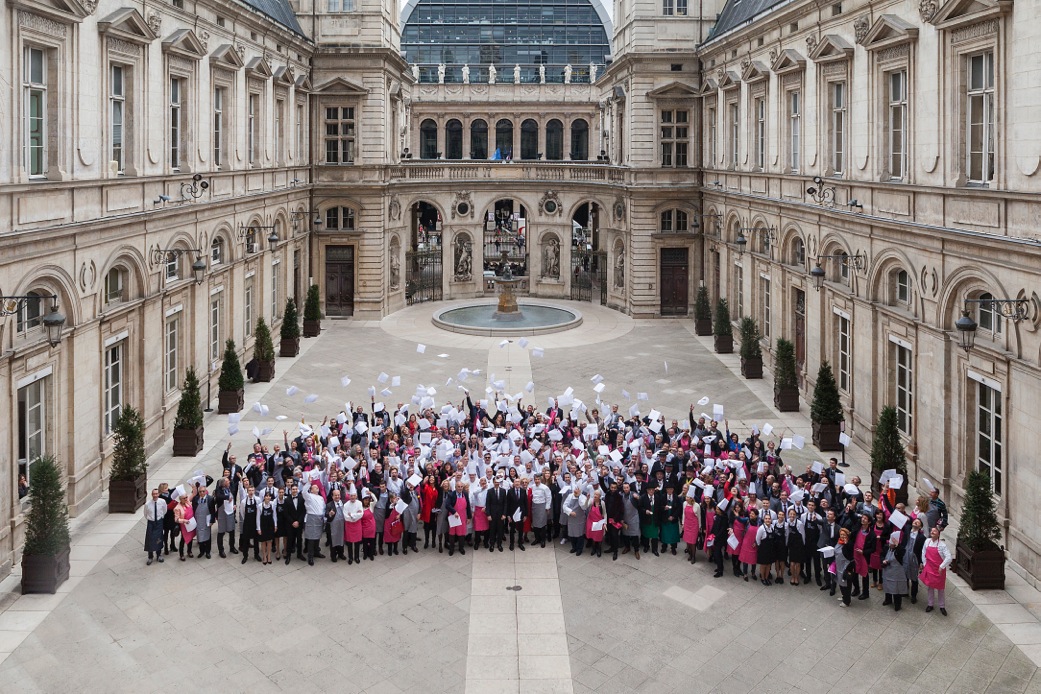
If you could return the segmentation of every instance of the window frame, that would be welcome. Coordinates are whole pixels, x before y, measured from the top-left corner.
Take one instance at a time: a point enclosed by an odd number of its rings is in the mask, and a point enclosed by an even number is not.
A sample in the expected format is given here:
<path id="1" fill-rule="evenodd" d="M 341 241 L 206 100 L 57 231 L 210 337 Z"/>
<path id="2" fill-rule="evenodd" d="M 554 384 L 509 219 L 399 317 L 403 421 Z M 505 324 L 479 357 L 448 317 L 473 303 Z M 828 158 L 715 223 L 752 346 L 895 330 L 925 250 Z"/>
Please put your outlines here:
<path id="1" fill-rule="evenodd" d="M 727 102 L 728 113 L 729 117 L 728 122 L 728 141 L 729 169 L 736 170 L 739 162 L 740 120 L 740 108 L 737 100 L 735 99 Z"/>
<path id="2" fill-rule="evenodd" d="M 103 284 L 103 297 L 105 306 L 112 306 L 120 303 L 126 300 L 126 285 L 127 271 L 121 266 L 115 265 L 106 273 Z M 114 291 L 110 284 L 112 277 L 117 278 L 117 286 Z"/>
<path id="3" fill-rule="evenodd" d="M 836 356 L 835 363 L 836 381 L 838 389 L 845 394 L 852 394 L 852 318 L 843 313 L 836 312 Z"/>
<path id="4" fill-rule="evenodd" d="M 771 293 L 772 289 L 771 278 L 767 276 L 760 275 L 760 307 L 761 311 L 760 320 L 761 331 L 762 337 L 769 342 L 771 337 L 772 297 Z"/>
<path id="5" fill-rule="evenodd" d="M 358 116 L 356 104 L 323 105 L 325 132 L 323 136 L 324 147 L 323 164 L 333 166 L 347 166 L 355 164 L 357 153 L 356 149 Z M 330 148 L 335 145 L 335 161 L 330 159 Z M 330 117 L 335 109 L 335 117 Z M 331 128 L 335 128 L 335 132 L 331 132 Z"/>
<path id="6" fill-rule="evenodd" d="M 753 134 L 754 140 L 754 166 L 759 171 L 765 171 L 766 157 L 767 117 L 767 108 L 766 95 L 764 93 L 752 97 L 752 111 L 754 130 Z"/>
<path id="7" fill-rule="evenodd" d="M 47 454 L 48 444 L 48 400 L 50 376 L 43 376 L 17 389 L 16 393 L 18 412 L 18 438 L 16 452 L 18 459 L 18 474 L 25 474 L 27 482 L 31 483 L 31 466 Z M 38 426 L 31 429 L 34 418 Z M 30 405 L 30 395 L 35 395 Z M 24 456 L 22 451 L 24 445 Z"/>
<path id="8" fill-rule="evenodd" d="M 908 175 L 908 148 L 907 143 L 909 132 L 909 70 L 905 65 L 883 72 L 885 95 L 884 101 L 886 112 L 884 123 L 885 158 L 884 157 L 885 175 L 891 181 L 904 181 Z M 899 97 L 895 96 L 893 79 L 900 77 L 902 91 Z M 899 147 L 894 146 L 899 138 Z"/>
<path id="9" fill-rule="evenodd" d="M 48 80 L 51 69 L 51 48 L 37 43 L 26 42 L 23 47 L 23 73 L 22 77 L 23 99 L 23 165 L 29 179 L 47 179 L 50 161 L 51 102 L 52 94 Z M 33 70 L 33 56 L 36 52 L 40 55 L 40 73 L 38 79 Z M 40 108 L 38 117 L 33 115 L 33 103 L 38 103 Z M 39 166 L 34 168 L 34 152 L 39 152 Z M 39 127 L 35 128 L 33 123 L 38 121 Z M 38 132 L 38 137 L 33 135 Z"/>
<path id="10" fill-rule="evenodd" d="M 117 163 L 115 174 L 120 175 L 125 175 L 126 167 L 127 130 L 129 99 L 127 93 L 128 74 L 131 67 L 119 62 L 109 62 L 109 134 L 110 160 Z M 119 71 L 119 79 L 115 78 Z"/>
<path id="11" fill-rule="evenodd" d="M 224 144 L 226 132 L 225 113 L 227 98 L 227 87 L 218 84 L 213 86 L 213 130 L 212 135 L 213 155 L 213 165 L 216 170 L 221 170 L 225 158 Z"/>
<path id="12" fill-rule="evenodd" d="M 912 436 L 914 420 L 914 356 L 910 347 L 891 340 L 892 350 L 893 378 L 893 405 L 897 415 L 897 427 L 901 434 L 908 437 Z"/>
<path id="13" fill-rule="evenodd" d="M 997 133 L 996 122 L 998 117 L 996 81 L 996 61 L 997 49 L 989 46 L 976 50 L 968 51 L 961 55 L 964 67 L 962 92 L 964 119 L 962 130 L 962 144 L 964 151 L 964 175 L 967 185 L 986 187 L 995 181 L 997 169 L 996 163 L 997 153 Z M 977 177 L 973 177 L 973 160 L 974 154 L 972 142 L 973 114 L 973 102 L 979 98 L 984 120 L 980 123 L 981 135 L 981 143 L 979 168 L 981 174 Z M 984 67 L 984 78 L 989 77 L 989 84 L 985 79 L 979 88 L 974 88 L 972 82 L 972 60 L 982 56 Z M 989 176 L 982 171 L 989 155 Z M 989 63 L 989 76 L 987 69 Z"/>
<path id="14" fill-rule="evenodd" d="M 253 300 L 254 290 L 254 277 L 250 277 L 246 279 L 244 286 L 243 303 L 244 331 L 244 336 L 247 338 L 252 337 L 253 333 L 254 315 L 254 304 Z"/>
<path id="15" fill-rule="evenodd" d="M 187 106 L 184 102 L 188 79 L 182 75 L 171 73 L 168 77 L 168 115 L 169 119 L 168 142 L 169 167 L 174 172 L 179 172 L 184 164 L 184 154 L 187 149 L 186 136 L 186 115 Z"/>
<path id="16" fill-rule="evenodd" d="M 179 314 L 175 314 L 166 320 L 164 335 L 164 384 L 166 392 L 171 392 L 178 388 L 179 380 L 178 357 L 180 335 Z"/>
<path id="17" fill-rule="evenodd" d="M 828 119 L 828 174 L 837 177 L 842 177 L 848 168 L 848 133 L 849 129 L 848 114 L 848 102 L 849 82 L 844 76 L 842 79 L 832 80 L 827 82 L 828 95 L 827 106 L 829 114 Z"/>
<path id="18" fill-rule="evenodd" d="M 103 407 L 102 411 L 105 435 L 112 435 L 123 405 L 123 389 L 126 359 L 125 348 L 128 340 L 122 339 L 105 348 L 103 355 Z"/>
<path id="19" fill-rule="evenodd" d="M 802 161 L 801 154 L 802 140 L 801 136 L 803 105 L 802 91 L 801 87 L 789 89 L 784 92 L 787 109 L 788 126 L 787 131 L 787 161 L 789 173 L 800 173 Z"/>
<path id="20" fill-rule="evenodd" d="M 217 362 L 221 357 L 222 351 L 221 347 L 222 343 L 221 318 L 222 309 L 221 292 L 210 296 L 209 315 L 209 322 L 208 326 L 210 345 L 210 358 L 212 362 Z"/>
<path id="21" fill-rule="evenodd" d="M 976 385 L 974 396 L 974 466 L 977 470 L 990 472 L 989 478 L 991 489 L 999 498 L 1002 494 L 1004 470 L 1004 407 L 1002 390 L 981 381 L 973 379 Z M 982 427 L 985 422 L 987 427 Z"/>

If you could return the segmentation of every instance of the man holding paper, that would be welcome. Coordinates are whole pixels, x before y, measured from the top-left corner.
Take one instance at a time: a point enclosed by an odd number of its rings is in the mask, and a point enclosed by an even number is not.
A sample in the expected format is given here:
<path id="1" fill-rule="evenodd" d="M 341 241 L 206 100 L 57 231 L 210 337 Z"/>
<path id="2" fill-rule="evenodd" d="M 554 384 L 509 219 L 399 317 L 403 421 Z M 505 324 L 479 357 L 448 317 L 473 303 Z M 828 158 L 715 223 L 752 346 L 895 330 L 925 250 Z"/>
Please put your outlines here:
<path id="1" fill-rule="evenodd" d="M 509 549 L 513 552 L 516 533 L 517 545 L 521 551 L 525 551 L 525 544 L 524 520 L 527 516 L 527 491 L 521 488 L 521 482 L 520 478 L 514 478 L 512 486 L 506 494 L 506 515 L 509 528 Z"/>

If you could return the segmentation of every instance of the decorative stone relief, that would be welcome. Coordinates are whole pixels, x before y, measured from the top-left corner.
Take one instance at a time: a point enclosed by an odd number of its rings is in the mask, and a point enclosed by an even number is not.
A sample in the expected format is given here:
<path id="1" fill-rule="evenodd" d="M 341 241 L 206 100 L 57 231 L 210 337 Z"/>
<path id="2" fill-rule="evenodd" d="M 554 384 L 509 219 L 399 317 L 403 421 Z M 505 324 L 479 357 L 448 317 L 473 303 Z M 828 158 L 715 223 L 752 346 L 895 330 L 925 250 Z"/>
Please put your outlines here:
<path id="1" fill-rule="evenodd" d="M 399 199 L 397 195 L 393 195 L 391 198 L 388 209 L 389 216 L 392 221 L 396 221 L 400 220 L 401 214 L 401 207 Z"/>
<path id="2" fill-rule="evenodd" d="M 395 236 L 392 240 L 389 247 L 389 260 L 388 264 L 389 270 L 389 285 L 391 290 L 397 290 L 400 286 L 400 279 L 401 275 L 400 268 L 400 251 L 401 247 L 398 238 Z"/>
<path id="3" fill-rule="evenodd" d="M 548 279 L 560 280 L 560 242 L 557 236 L 551 233 L 544 237 L 542 244 L 542 250 L 541 277 Z"/>
<path id="4" fill-rule="evenodd" d="M 955 30 L 951 35 L 951 43 L 957 43 L 967 40 L 982 37 L 998 33 L 998 20 L 989 20 Z"/>
<path id="5" fill-rule="evenodd" d="M 19 11 L 19 25 L 24 28 L 29 28 L 56 38 L 65 39 L 67 34 L 67 28 L 65 25 L 39 15 L 29 12 Z"/>
<path id="6" fill-rule="evenodd" d="M 110 52 L 118 53 L 126 56 L 139 57 L 141 50 L 139 45 L 116 37 L 107 37 L 107 46 Z"/>
<path id="7" fill-rule="evenodd" d="M 854 20 L 854 28 L 855 42 L 862 45 L 870 29 L 870 22 L 866 16 L 861 16 Z"/>
<path id="8" fill-rule="evenodd" d="M 812 34 L 806 37 L 806 43 L 808 51 L 812 52 L 816 47 L 818 43 L 818 37 Z"/>
<path id="9" fill-rule="evenodd" d="M 539 211 L 541 215 L 548 216 L 561 216 L 562 210 L 558 194 L 554 191 L 547 191 L 541 198 L 539 202 Z"/>
<path id="10" fill-rule="evenodd" d="M 939 8 L 936 0 L 920 0 L 918 7 L 921 20 L 924 22 L 930 22 L 936 14 Z"/>
<path id="11" fill-rule="evenodd" d="M 457 236 L 454 245 L 454 277 L 455 281 L 470 281 L 472 278 L 472 262 L 473 245 L 469 235 L 464 233 Z"/>
<path id="12" fill-rule="evenodd" d="M 82 263 L 80 274 L 80 287 L 82 291 L 86 292 L 93 287 L 96 281 L 97 273 L 96 263 L 92 260 Z"/>
<path id="13" fill-rule="evenodd" d="M 162 20 L 161 15 L 156 12 L 150 12 L 147 18 L 147 23 L 149 27 L 155 34 L 159 34 L 161 28 Z"/>
<path id="14" fill-rule="evenodd" d="M 625 202 L 621 197 L 617 197 L 614 206 L 614 215 L 616 220 L 619 221 L 623 220 L 626 210 Z"/>

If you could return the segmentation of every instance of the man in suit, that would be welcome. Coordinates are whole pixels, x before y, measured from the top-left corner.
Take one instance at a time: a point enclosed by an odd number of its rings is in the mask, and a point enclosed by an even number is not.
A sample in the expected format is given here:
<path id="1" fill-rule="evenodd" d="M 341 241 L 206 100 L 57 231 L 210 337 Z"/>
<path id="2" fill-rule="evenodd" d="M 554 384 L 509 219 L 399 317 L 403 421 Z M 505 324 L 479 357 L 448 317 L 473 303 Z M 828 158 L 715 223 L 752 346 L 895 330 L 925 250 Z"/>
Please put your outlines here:
<path id="1" fill-rule="evenodd" d="M 222 468 L 229 471 L 230 487 L 233 498 L 238 499 L 239 487 L 243 472 L 243 468 L 237 464 L 237 456 L 230 453 L 230 451 L 233 443 L 229 442 L 222 458 Z"/>
<path id="2" fill-rule="evenodd" d="M 839 538 L 839 533 L 841 526 L 838 521 L 834 510 L 828 509 L 826 516 L 826 521 L 821 529 L 817 547 L 817 549 L 828 547 L 833 548 L 837 546 Z M 826 569 L 823 573 L 824 579 L 824 584 L 819 590 L 829 590 L 832 596 L 836 593 L 837 578 Z M 821 559 L 826 565 L 830 566 L 831 562 L 831 558 Z"/>
<path id="3" fill-rule="evenodd" d="M 489 518 L 488 544 L 490 552 L 497 546 L 499 551 L 503 551 L 502 543 L 504 523 L 506 518 L 506 493 L 501 487 L 501 477 L 497 475 L 493 481 L 493 488 L 487 493 L 485 512 Z"/>
<path id="4" fill-rule="evenodd" d="M 193 515 L 197 522 L 197 530 L 196 535 L 199 540 L 199 558 L 205 557 L 210 559 L 212 544 L 212 524 L 217 520 L 217 507 L 215 497 L 209 494 L 207 486 L 203 485 L 197 485 L 197 495 L 192 499 Z"/>
<path id="5" fill-rule="evenodd" d="M 727 545 L 727 541 L 728 519 L 724 511 L 717 506 L 714 510 L 715 514 L 712 524 L 710 534 L 714 536 L 713 544 L 711 550 L 711 559 L 715 565 L 716 569 L 714 576 L 716 578 L 722 577 L 723 573 L 724 555 L 724 549 Z"/>
<path id="6" fill-rule="evenodd" d="M 524 543 L 525 541 L 524 520 L 527 515 L 527 491 L 521 488 L 521 482 L 518 478 L 513 481 L 513 485 L 506 494 L 505 511 L 509 527 L 510 547 L 511 552 L 514 548 L 514 542 L 515 532 L 518 537 L 518 546 L 521 551 L 525 551 Z M 519 521 L 515 514 L 520 511 Z"/>
<path id="7" fill-rule="evenodd" d="M 562 410 L 559 406 L 558 401 L 554 398 L 553 405 L 546 410 L 546 415 L 551 425 L 552 424 L 557 424 L 562 420 L 563 416 Z"/>
<path id="8" fill-rule="evenodd" d="M 304 499 L 300 493 L 297 484 L 293 483 L 290 488 L 290 494 L 286 504 L 286 510 L 290 524 L 285 559 L 285 564 L 289 565 L 291 555 L 295 552 L 297 559 L 303 560 L 303 533 L 306 510 Z"/>

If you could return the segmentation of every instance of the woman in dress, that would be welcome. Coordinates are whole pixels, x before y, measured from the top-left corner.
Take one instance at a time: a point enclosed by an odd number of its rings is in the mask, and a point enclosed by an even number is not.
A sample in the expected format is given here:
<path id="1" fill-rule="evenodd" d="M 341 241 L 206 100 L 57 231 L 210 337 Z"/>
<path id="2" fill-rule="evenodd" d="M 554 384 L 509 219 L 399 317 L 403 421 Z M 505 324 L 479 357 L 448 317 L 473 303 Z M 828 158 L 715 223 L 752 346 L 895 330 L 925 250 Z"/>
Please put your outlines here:
<path id="1" fill-rule="evenodd" d="M 190 503 L 191 497 L 187 494 L 183 494 L 178 498 L 178 502 L 174 510 L 174 515 L 175 521 L 181 529 L 181 536 L 179 544 L 179 553 L 181 561 L 185 561 L 185 555 L 184 550 L 186 544 L 188 549 L 187 557 L 193 557 L 192 544 L 195 537 L 195 523 L 189 523 L 193 518 L 193 509 Z M 191 524 L 191 529 L 187 528 Z"/>
<path id="2" fill-rule="evenodd" d="M 643 540 L 643 548 L 645 552 L 652 551 L 655 556 L 659 556 L 658 546 L 660 537 L 660 527 L 662 506 L 660 502 L 661 495 L 653 485 L 646 485 L 640 500 L 641 524 L 641 532 Z"/>
<path id="3" fill-rule="evenodd" d="M 886 551 L 881 563 L 882 567 L 882 579 L 885 596 L 883 606 L 892 604 L 897 612 L 901 610 L 902 602 L 902 597 L 908 593 L 908 582 L 903 563 L 905 556 L 903 549 L 899 546 L 900 542 L 900 532 L 892 532 L 886 545 Z"/>
<path id="4" fill-rule="evenodd" d="M 771 585 L 770 576 L 771 565 L 777 561 L 778 551 L 778 541 L 782 536 L 775 522 L 771 513 L 764 513 L 762 523 L 756 531 L 757 563 L 759 567 L 760 581 L 765 587 Z"/>
<path id="5" fill-rule="evenodd" d="M 870 597 L 868 580 L 870 556 L 875 552 L 875 541 L 876 537 L 873 529 L 871 517 L 867 515 L 860 515 L 861 527 L 856 533 L 854 544 L 854 553 L 855 571 L 861 585 L 858 590 L 856 583 L 852 586 L 854 595 L 859 589 L 859 600 L 866 600 Z"/>
<path id="6" fill-rule="evenodd" d="M 450 527 L 448 540 L 450 557 L 454 552 L 455 544 L 458 543 L 458 550 L 461 555 L 465 555 L 465 550 L 467 530 L 467 521 L 472 518 L 472 510 L 470 505 L 468 484 L 464 482 L 457 482 L 456 490 L 448 494 L 448 502 L 451 514 L 456 515 L 461 522 L 454 527 Z"/>
<path id="7" fill-rule="evenodd" d="M 277 512 L 272 500 L 270 493 L 265 493 L 263 500 L 256 517 L 256 526 L 260 549 L 261 560 L 262 564 L 271 564 L 271 546 L 274 539 L 277 526 Z"/>
<path id="8" fill-rule="evenodd" d="M 605 529 L 601 526 L 598 530 L 593 528 L 594 524 L 599 524 L 606 518 L 604 505 L 602 499 L 602 494 L 600 489 L 595 489 L 587 511 L 585 527 L 585 536 L 592 544 L 591 554 L 598 557 L 602 556 L 602 543 L 605 533 Z"/>
<path id="9" fill-rule="evenodd" d="M 396 510 L 395 506 L 399 497 L 392 492 L 388 492 L 388 505 L 385 511 L 385 517 L 383 533 L 383 543 L 386 544 L 388 557 L 398 554 L 398 543 L 402 535 L 402 525 L 399 512 Z"/>
<path id="10" fill-rule="evenodd" d="M 691 564 L 696 563 L 696 546 L 700 530 L 700 507 L 696 500 L 693 496 L 685 496 L 689 492 L 689 488 L 685 486 L 684 490 L 685 498 L 683 509 L 682 534 L 683 540 L 686 546 L 685 551 Z"/>
<path id="11" fill-rule="evenodd" d="M 347 554 L 348 564 L 360 563 L 361 559 L 360 552 L 363 536 L 362 522 L 365 510 L 362 503 L 358 499 L 357 489 L 352 483 L 348 493 L 348 501 L 343 508 L 344 518 L 344 539 L 347 546 Z"/>
<path id="12" fill-rule="evenodd" d="M 952 562 L 953 558 L 945 543 L 940 537 L 940 529 L 933 526 L 930 530 L 929 539 L 924 542 L 921 558 L 920 582 L 928 589 L 928 600 L 925 612 L 933 611 L 935 601 L 942 616 L 947 616 L 945 604 L 946 570 Z"/>
<path id="13" fill-rule="evenodd" d="M 843 607 L 847 607 L 851 604 L 852 594 L 852 589 L 857 580 L 854 557 L 854 547 L 849 529 L 842 527 L 839 531 L 839 537 L 834 556 L 835 579 L 839 584 L 841 594 L 840 601 Z"/>
<path id="14" fill-rule="evenodd" d="M 437 517 L 440 511 L 438 502 L 439 490 L 432 475 L 427 475 L 420 486 L 419 494 L 420 500 L 420 519 L 423 523 L 424 533 L 424 549 L 429 548 L 433 543 L 436 532 Z"/>
<path id="15" fill-rule="evenodd" d="M 291 529 L 291 522 L 289 519 L 289 507 L 285 493 L 285 488 L 283 487 L 278 489 L 276 503 L 275 501 L 276 511 L 275 554 L 275 560 L 279 560 L 284 556 L 288 558 L 287 547 L 288 536 Z"/>
<path id="16" fill-rule="evenodd" d="M 373 496 L 367 493 L 361 500 L 363 509 L 361 523 L 361 529 L 363 549 L 365 558 L 374 561 L 376 542 L 377 526 L 374 514 L 371 508 Z"/>
<path id="17" fill-rule="evenodd" d="M 872 528 L 875 538 L 875 550 L 869 558 L 869 568 L 871 572 L 872 586 L 880 590 L 883 588 L 882 581 L 882 568 L 883 554 L 887 551 L 886 546 L 888 539 L 888 533 L 886 533 L 886 523 L 884 511 L 880 510 L 875 512 L 875 521 Z"/>
<path id="18" fill-rule="evenodd" d="M 805 561 L 806 547 L 804 533 L 804 523 L 798 516 L 797 510 L 793 507 L 789 508 L 785 528 L 788 566 L 791 577 L 791 585 L 798 586 L 802 571 L 802 566 Z"/>
<path id="19" fill-rule="evenodd" d="M 754 576 L 755 568 L 757 561 L 757 547 L 756 540 L 759 523 L 759 515 L 758 510 L 754 506 L 749 509 L 748 514 L 747 525 L 739 549 L 739 561 L 741 564 L 742 574 L 744 581 L 748 582 L 750 573 Z"/>

